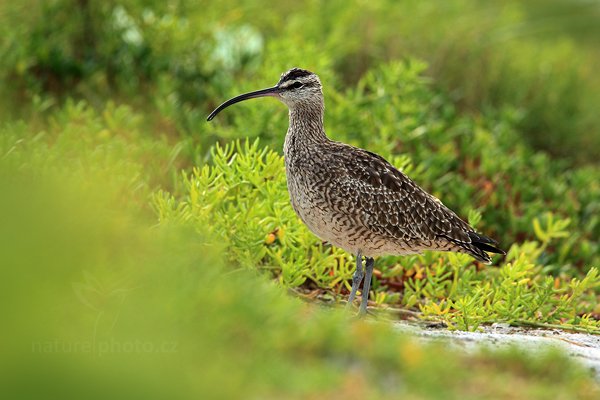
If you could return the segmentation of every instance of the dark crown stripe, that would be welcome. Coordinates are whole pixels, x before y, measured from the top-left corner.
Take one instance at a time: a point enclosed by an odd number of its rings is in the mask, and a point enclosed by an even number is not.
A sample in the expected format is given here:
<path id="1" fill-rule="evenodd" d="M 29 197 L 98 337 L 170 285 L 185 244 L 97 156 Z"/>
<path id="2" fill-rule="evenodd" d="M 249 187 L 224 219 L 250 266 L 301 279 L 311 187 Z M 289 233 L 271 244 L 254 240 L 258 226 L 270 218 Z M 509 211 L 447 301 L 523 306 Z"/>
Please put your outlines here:
<path id="1" fill-rule="evenodd" d="M 297 68 L 293 68 L 284 74 L 281 78 L 279 82 L 280 83 L 308 76 L 313 74 L 311 72 L 303 69 Z"/>

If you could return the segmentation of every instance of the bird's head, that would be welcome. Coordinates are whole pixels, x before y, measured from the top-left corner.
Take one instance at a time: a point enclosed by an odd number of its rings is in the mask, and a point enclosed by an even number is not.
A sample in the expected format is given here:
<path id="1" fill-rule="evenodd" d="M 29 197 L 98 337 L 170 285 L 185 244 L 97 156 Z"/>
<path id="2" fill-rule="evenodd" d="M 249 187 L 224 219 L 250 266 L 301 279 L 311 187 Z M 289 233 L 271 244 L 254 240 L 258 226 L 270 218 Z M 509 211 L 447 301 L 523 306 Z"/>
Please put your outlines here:
<path id="1" fill-rule="evenodd" d="M 243 94 L 235 97 L 225 102 L 216 108 L 207 118 L 208 121 L 212 120 L 220 111 L 233 104 L 246 100 L 259 97 L 275 97 L 287 105 L 290 110 L 298 109 L 304 107 L 308 108 L 323 107 L 323 96 L 321 84 L 319 77 L 315 74 L 309 71 L 298 68 L 293 68 L 282 74 L 278 83 L 273 87 Z"/>

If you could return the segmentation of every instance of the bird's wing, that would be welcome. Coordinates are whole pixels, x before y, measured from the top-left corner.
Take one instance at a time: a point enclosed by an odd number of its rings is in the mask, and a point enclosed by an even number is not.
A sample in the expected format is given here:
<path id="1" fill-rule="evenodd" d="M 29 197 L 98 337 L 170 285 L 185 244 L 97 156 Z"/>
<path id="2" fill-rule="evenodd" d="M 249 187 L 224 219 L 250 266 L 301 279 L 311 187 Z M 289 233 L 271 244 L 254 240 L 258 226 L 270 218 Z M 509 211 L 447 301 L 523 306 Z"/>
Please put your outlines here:
<path id="1" fill-rule="evenodd" d="M 422 189 L 403 173 L 377 154 L 349 146 L 338 151 L 339 160 L 343 165 L 344 176 L 339 176 L 339 184 L 344 186 L 343 191 L 347 193 L 348 201 L 355 203 L 355 207 L 361 211 L 361 217 L 365 226 L 377 233 L 384 234 L 403 241 L 420 240 L 432 240 L 444 238 L 455 243 L 470 244 L 472 240 L 473 228 L 459 217 L 439 200 Z"/>

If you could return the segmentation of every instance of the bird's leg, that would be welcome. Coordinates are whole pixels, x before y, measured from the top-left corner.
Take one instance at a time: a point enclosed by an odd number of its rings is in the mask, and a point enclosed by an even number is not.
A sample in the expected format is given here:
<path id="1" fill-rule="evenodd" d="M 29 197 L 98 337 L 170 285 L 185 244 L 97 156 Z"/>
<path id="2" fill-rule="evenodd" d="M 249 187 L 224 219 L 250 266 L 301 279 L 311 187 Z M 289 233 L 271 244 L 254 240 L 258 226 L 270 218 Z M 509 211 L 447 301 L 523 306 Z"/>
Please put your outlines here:
<path id="1" fill-rule="evenodd" d="M 352 282 L 352 287 L 350 295 L 347 303 L 346 308 L 350 308 L 354 300 L 356 293 L 361 282 L 364 276 L 364 272 L 362 264 L 362 256 L 359 250 L 356 256 L 356 270 L 353 275 Z"/>
<path id="2" fill-rule="evenodd" d="M 363 286 L 362 297 L 361 304 L 359 310 L 359 315 L 362 315 L 366 314 L 367 308 L 367 304 L 369 296 L 369 293 L 371 282 L 374 266 L 374 259 L 370 257 L 365 257 L 365 265 L 366 273 Z"/>

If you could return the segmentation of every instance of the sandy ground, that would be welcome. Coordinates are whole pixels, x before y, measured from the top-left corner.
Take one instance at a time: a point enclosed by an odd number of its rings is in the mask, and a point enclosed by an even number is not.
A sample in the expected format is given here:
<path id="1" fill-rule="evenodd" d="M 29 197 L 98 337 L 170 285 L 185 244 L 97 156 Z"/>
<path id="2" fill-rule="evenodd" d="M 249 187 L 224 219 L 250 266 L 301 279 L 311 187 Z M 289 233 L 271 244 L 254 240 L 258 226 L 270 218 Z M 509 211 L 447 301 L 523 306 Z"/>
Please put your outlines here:
<path id="1" fill-rule="evenodd" d="M 558 330 L 534 329 L 511 327 L 506 324 L 495 324 L 491 326 L 481 328 L 479 332 L 449 331 L 445 329 L 437 329 L 423 328 L 407 322 L 400 322 L 396 325 L 400 331 L 409 333 L 428 341 L 439 340 L 447 341 L 451 345 L 469 352 L 476 351 L 483 346 L 491 348 L 500 348 L 515 346 L 525 352 L 535 352 L 550 346 L 562 349 L 571 357 L 591 369 L 596 378 L 600 382 L 600 336 L 591 335 L 580 333 L 574 333 Z"/>

